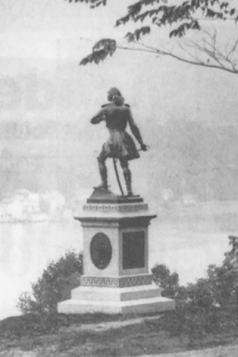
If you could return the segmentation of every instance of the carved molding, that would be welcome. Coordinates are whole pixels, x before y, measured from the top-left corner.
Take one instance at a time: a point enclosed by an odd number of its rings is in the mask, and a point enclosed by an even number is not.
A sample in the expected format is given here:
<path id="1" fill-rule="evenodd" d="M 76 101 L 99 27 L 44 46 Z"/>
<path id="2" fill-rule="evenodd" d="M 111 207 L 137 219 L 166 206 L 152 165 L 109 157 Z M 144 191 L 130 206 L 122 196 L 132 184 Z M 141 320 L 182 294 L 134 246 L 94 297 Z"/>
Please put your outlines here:
<path id="1" fill-rule="evenodd" d="M 146 285 L 151 285 L 152 283 L 152 276 L 151 274 L 147 274 L 145 275 L 130 276 L 120 277 L 99 277 L 87 276 L 83 276 L 80 278 L 81 284 L 81 286 L 87 286 L 106 287 L 113 287 L 117 288 L 137 286 Z"/>
<path id="2" fill-rule="evenodd" d="M 148 211 L 148 204 L 142 203 L 140 204 L 122 204 L 118 205 L 112 204 L 88 204 L 83 206 L 83 210 L 89 212 L 96 211 L 108 213 L 109 212 L 122 212 L 124 213 L 129 212 Z"/>

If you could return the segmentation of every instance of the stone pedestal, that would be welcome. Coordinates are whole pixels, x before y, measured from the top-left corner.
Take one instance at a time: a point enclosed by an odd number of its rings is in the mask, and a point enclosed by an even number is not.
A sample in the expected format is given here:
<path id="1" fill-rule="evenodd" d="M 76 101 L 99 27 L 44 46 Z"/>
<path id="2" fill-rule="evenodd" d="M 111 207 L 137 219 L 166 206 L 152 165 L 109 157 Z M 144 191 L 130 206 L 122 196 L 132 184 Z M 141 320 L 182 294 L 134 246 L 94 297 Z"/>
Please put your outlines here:
<path id="1" fill-rule="evenodd" d="M 173 300 L 161 297 L 161 289 L 152 283 L 152 276 L 149 272 L 148 261 L 148 228 L 150 221 L 157 216 L 149 212 L 148 205 L 144 203 L 142 197 L 134 196 L 130 198 L 118 197 L 113 195 L 99 196 L 94 194 L 87 201 L 83 208 L 83 213 L 77 218 L 82 224 L 84 235 L 84 274 L 81 278 L 81 285 L 72 291 L 71 299 L 58 304 L 58 313 L 91 313 L 95 312 L 112 313 L 141 313 L 174 309 L 175 305 Z"/>

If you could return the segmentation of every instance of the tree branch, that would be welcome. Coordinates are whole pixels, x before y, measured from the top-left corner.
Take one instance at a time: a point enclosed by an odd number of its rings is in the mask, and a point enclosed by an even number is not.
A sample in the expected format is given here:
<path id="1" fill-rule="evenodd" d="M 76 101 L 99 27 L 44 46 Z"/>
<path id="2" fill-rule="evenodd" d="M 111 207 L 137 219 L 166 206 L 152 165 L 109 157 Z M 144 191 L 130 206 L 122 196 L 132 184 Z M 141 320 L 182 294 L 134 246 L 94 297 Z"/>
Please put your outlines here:
<path id="1" fill-rule="evenodd" d="M 189 52 L 181 45 L 178 46 L 191 57 L 196 61 L 199 61 L 197 62 L 201 63 L 203 62 L 194 56 Z"/>
<path id="2" fill-rule="evenodd" d="M 132 48 L 123 46 L 119 46 L 117 47 L 118 49 L 134 51 L 146 52 L 168 56 L 175 59 L 185 63 L 208 68 L 219 69 L 229 73 L 238 74 L 238 70 L 234 69 L 231 69 L 226 67 L 222 67 L 219 65 L 212 64 L 208 64 L 199 60 L 194 61 L 190 60 L 187 59 L 175 54 L 158 49 L 151 49 Z"/>
<path id="3" fill-rule="evenodd" d="M 235 42 L 235 43 L 230 51 L 227 55 L 225 55 L 219 50 L 218 49 L 215 44 L 216 44 L 216 38 L 212 37 L 208 32 L 205 33 L 213 40 L 214 44 L 211 43 L 203 39 L 203 42 L 211 47 L 214 52 L 212 55 L 213 57 L 216 61 L 220 61 L 218 60 L 219 56 L 220 58 L 223 62 L 227 62 L 232 68 L 235 73 L 237 71 L 233 62 L 230 58 L 230 57 L 234 52 L 235 51 L 238 44 L 238 38 Z M 199 45 L 195 43 L 196 44 L 194 44 L 197 48 Z M 216 52 L 216 56 L 215 54 Z"/>
<path id="4" fill-rule="evenodd" d="M 229 59 L 229 58 L 235 51 L 238 43 L 238 39 L 237 39 L 234 45 L 230 51 L 227 56 L 227 59 Z"/>
<path id="5" fill-rule="evenodd" d="M 194 47 L 199 49 L 200 51 L 205 53 L 216 62 L 218 63 L 221 68 L 225 68 L 224 64 L 221 62 L 215 54 L 216 50 L 216 49 L 215 47 L 213 52 L 211 52 L 208 48 L 200 46 L 198 43 L 191 42 L 194 46 Z M 220 54 L 219 51 L 218 53 Z M 222 57 L 223 59 L 223 56 Z"/>
<path id="6" fill-rule="evenodd" d="M 171 53 L 168 53 L 167 55 L 180 61 L 190 64 L 201 66 L 209 68 L 211 68 L 223 70 L 227 72 L 232 73 L 238 74 L 238 71 L 236 70 L 234 71 L 230 69 L 225 67 L 221 67 L 217 65 L 205 64 L 207 63 L 201 62 L 196 62 L 185 59 L 179 56 L 175 55 Z"/>
<path id="7" fill-rule="evenodd" d="M 206 41 L 207 44 L 211 46 L 214 51 L 217 52 L 217 56 L 214 54 L 208 49 L 198 45 L 197 43 L 191 42 L 193 45 L 193 47 L 199 47 L 200 51 L 205 53 L 220 65 L 216 67 L 211 67 L 214 65 L 209 65 L 203 61 L 202 61 L 194 56 L 183 47 L 180 44 L 180 48 L 190 56 L 194 59 L 197 64 L 202 64 L 207 67 L 210 67 L 220 69 L 227 70 L 232 73 L 236 73 L 237 71 L 233 63 L 225 56 L 214 46 L 208 42 Z M 150 50 L 152 50 L 162 55 L 170 55 L 173 53 L 163 50 L 154 48 L 154 47 L 146 45 L 143 43 L 137 43 L 140 45 Z M 220 56 L 222 60 L 227 62 L 231 65 L 232 69 L 232 71 L 228 68 L 225 67 L 223 63 L 219 60 L 219 56 Z M 212 39 L 215 44 L 216 42 L 216 31 L 213 37 L 211 34 L 207 33 Z M 178 56 L 181 60 L 185 61 L 187 59 L 180 57 L 182 56 Z M 193 63 L 191 62 L 188 63 L 195 64 L 193 60 Z"/>
<path id="8" fill-rule="evenodd" d="M 156 54 L 157 52 L 158 51 L 146 49 L 137 48 L 133 48 L 121 46 L 117 46 L 118 49 L 126 50 L 135 51 L 145 52 L 152 53 Z"/>

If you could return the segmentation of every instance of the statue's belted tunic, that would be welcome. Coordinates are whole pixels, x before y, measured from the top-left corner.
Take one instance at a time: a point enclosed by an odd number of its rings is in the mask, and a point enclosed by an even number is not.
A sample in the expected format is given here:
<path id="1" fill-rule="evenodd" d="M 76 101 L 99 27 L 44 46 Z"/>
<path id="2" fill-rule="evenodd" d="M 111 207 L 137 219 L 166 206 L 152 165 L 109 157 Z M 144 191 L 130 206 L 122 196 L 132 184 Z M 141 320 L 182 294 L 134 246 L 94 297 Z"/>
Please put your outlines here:
<path id="1" fill-rule="evenodd" d="M 139 154 L 133 139 L 126 131 L 127 124 L 129 124 L 131 130 L 134 135 L 141 144 L 142 141 L 139 130 L 132 117 L 130 107 L 126 104 L 118 105 L 114 103 L 110 103 L 102 106 L 100 112 L 90 121 L 94 124 L 96 124 L 103 120 L 105 120 L 108 129 L 110 133 L 110 136 L 107 142 L 103 145 L 101 155 L 106 157 L 110 157 L 114 156 L 115 158 L 131 160 L 139 158 Z"/>

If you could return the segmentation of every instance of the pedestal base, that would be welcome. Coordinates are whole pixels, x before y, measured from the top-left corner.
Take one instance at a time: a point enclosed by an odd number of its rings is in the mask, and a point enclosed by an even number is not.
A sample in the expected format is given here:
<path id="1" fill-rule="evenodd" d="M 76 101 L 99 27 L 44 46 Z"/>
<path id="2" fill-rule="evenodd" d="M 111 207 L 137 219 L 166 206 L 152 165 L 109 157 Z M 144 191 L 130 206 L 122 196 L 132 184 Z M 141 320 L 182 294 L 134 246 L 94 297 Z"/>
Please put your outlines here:
<path id="1" fill-rule="evenodd" d="M 81 286 L 72 291 L 71 299 L 58 304 L 58 312 L 69 314 L 93 313 L 97 312 L 111 314 L 147 313 L 171 310 L 175 308 L 175 301 L 161 296 L 161 289 L 152 283 L 152 276 L 149 272 L 148 255 L 148 227 L 151 220 L 157 216 L 149 211 L 148 207 L 140 196 L 126 197 L 119 197 L 110 193 L 95 190 L 84 206 L 80 217 L 75 217 L 81 222 L 84 232 L 84 274 L 81 278 Z"/>
<path id="2" fill-rule="evenodd" d="M 68 314 L 99 313 L 115 314 L 120 313 L 124 314 L 135 313 L 140 313 L 161 312 L 175 309 L 175 301 L 161 296 L 161 289 L 154 285 L 120 288 L 81 287 L 77 288 L 72 291 L 72 299 L 70 300 L 64 301 L 58 304 L 58 312 Z"/>

